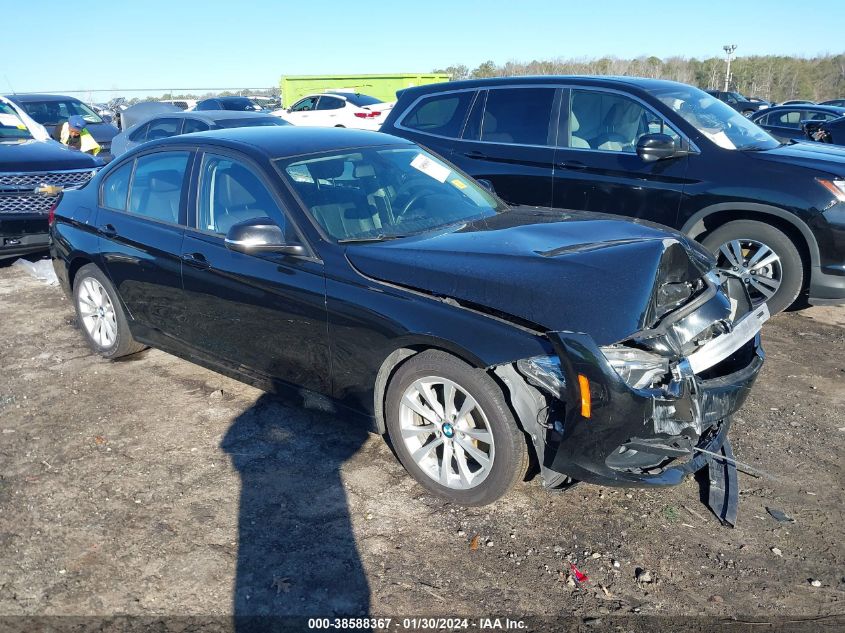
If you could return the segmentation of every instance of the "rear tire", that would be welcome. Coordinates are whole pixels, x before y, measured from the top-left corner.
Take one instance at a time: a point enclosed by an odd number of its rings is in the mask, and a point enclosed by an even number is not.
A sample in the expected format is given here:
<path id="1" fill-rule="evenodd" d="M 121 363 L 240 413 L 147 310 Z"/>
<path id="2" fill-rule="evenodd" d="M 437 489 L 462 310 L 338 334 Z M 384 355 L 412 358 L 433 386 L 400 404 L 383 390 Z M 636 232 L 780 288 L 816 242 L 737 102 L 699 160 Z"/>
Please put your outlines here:
<path id="1" fill-rule="evenodd" d="M 449 354 L 436 350 L 427 350 L 410 358 L 397 369 L 388 386 L 385 406 L 387 431 L 394 449 L 404 467 L 427 490 L 456 503 L 467 506 L 482 506 L 499 499 L 524 477 L 528 467 L 528 451 L 525 437 L 517 425 L 501 389 L 484 370 L 475 368 Z"/>
<path id="2" fill-rule="evenodd" d="M 702 244 L 716 256 L 719 268 L 725 275 L 739 277 L 747 284 L 755 306 L 765 302 L 771 314 L 776 314 L 790 307 L 797 299 L 803 287 L 804 279 L 804 264 L 796 245 L 783 231 L 762 222 L 750 220 L 738 220 L 721 225 L 702 240 Z"/>
<path id="3" fill-rule="evenodd" d="M 146 347 L 134 340 L 130 332 L 122 305 L 111 283 L 103 272 L 95 264 L 87 264 L 78 271 L 74 279 L 73 296 L 79 324 L 89 346 L 97 353 L 105 358 L 114 359 L 142 351 Z"/>

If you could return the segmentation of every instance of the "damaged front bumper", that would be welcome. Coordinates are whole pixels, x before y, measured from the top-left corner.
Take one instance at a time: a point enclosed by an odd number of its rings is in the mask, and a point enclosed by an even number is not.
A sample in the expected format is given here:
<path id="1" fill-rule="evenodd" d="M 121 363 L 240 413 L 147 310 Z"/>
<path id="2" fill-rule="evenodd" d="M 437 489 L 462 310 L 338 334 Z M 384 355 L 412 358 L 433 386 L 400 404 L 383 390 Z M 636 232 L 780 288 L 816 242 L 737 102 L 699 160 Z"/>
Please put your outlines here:
<path id="1" fill-rule="evenodd" d="M 558 356 L 565 385 L 555 397 L 511 365 L 494 368 L 507 387 L 517 414 L 534 443 L 546 486 L 557 487 L 572 479 L 605 485 L 642 487 L 675 485 L 707 464 L 707 455 L 696 449 L 718 453 L 726 439 L 733 415 L 743 404 L 763 364 L 764 354 L 760 344 L 760 326 L 769 317 L 765 305 L 752 311 L 749 304 L 741 316 L 737 316 L 736 302 L 729 304 L 725 293 L 712 292 L 679 312 L 660 327 L 631 337 L 634 343 L 672 357 L 671 372 L 661 384 L 642 389 L 632 388 L 617 372 L 588 334 L 550 331 L 547 335 Z"/>

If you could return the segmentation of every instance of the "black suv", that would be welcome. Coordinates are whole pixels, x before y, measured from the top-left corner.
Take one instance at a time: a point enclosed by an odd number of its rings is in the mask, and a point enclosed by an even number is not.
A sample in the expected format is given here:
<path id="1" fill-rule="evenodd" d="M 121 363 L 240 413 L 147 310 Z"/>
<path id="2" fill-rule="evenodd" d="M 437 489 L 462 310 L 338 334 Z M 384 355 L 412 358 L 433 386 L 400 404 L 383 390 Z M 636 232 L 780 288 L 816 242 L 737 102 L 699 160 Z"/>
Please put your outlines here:
<path id="1" fill-rule="evenodd" d="M 773 313 L 800 301 L 845 303 L 845 152 L 821 144 L 781 143 L 721 101 L 692 86 L 669 81 L 633 78 L 543 76 L 499 78 L 429 85 L 403 90 L 381 130 L 428 146 L 477 178 L 488 181 L 506 201 L 531 205 L 608 212 L 655 221 L 684 231 L 716 254 L 721 271 L 745 282 L 757 304 L 766 302 Z"/>
<path id="2" fill-rule="evenodd" d="M 48 212 L 55 203 L 60 190 L 79 187 L 87 183 L 102 165 L 102 160 L 66 147 L 54 141 L 39 141 L 34 139 L 11 105 L 0 100 L 0 260 L 46 250 L 48 246 Z"/>

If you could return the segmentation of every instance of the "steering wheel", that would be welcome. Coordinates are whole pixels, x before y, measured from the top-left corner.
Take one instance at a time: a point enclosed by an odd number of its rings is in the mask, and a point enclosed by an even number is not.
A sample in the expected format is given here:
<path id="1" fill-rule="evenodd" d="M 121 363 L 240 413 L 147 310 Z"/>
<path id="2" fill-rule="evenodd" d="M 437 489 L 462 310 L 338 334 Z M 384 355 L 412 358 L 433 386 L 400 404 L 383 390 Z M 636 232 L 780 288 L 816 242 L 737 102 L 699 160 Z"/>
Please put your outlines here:
<path id="1" fill-rule="evenodd" d="M 396 195 L 396 200 L 407 194 L 413 189 L 418 187 L 419 190 L 411 194 L 408 200 L 395 215 L 395 220 L 398 220 L 407 214 L 419 200 L 429 193 L 438 193 L 435 186 L 426 182 L 420 182 L 416 180 L 412 180 L 401 185 Z"/>

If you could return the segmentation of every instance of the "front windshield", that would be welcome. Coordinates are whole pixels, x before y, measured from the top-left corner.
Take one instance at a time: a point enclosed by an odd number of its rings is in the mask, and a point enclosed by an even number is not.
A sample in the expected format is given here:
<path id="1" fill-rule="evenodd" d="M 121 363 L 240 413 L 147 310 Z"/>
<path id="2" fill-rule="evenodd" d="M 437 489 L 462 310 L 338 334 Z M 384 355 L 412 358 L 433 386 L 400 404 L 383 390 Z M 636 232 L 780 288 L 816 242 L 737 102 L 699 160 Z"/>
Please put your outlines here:
<path id="1" fill-rule="evenodd" d="M 720 147 L 731 150 L 760 149 L 769 149 L 779 146 L 779 142 L 754 123 L 725 103 L 701 90 L 690 86 L 679 86 L 660 90 L 653 93 L 659 100 L 672 109 L 711 141 Z"/>
<path id="2" fill-rule="evenodd" d="M 27 101 L 21 104 L 27 114 L 40 124 L 52 126 L 67 120 L 72 116 L 77 115 L 82 116 L 87 123 L 103 123 L 103 119 L 84 103 L 74 99 L 65 100 Z"/>
<path id="3" fill-rule="evenodd" d="M 417 234 L 448 225 L 463 223 L 493 215 L 508 209 L 505 205 L 469 178 L 434 156 L 415 146 L 352 149 L 305 159 L 298 158 L 279 161 L 279 165 L 314 219 L 330 237 L 338 241 L 380 239 Z"/>
<path id="4" fill-rule="evenodd" d="M 28 139 L 33 138 L 26 126 L 12 107 L 5 103 L 0 102 L 0 141 Z"/>

